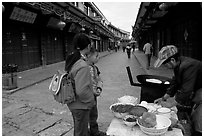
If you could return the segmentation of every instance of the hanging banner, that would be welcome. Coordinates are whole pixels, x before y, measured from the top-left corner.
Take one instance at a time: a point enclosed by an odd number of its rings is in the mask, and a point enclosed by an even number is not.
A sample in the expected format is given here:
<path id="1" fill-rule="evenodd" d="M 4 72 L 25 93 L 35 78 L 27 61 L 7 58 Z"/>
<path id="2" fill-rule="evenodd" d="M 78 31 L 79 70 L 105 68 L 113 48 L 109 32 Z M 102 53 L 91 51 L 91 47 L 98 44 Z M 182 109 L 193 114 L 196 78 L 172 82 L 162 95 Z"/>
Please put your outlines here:
<path id="1" fill-rule="evenodd" d="M 16 7 L 14 7 L 13 11 L 10 16 L 10 19 L 19 21 L 33 24 L 36 18 L 37 14 L 23 9 Z"/>

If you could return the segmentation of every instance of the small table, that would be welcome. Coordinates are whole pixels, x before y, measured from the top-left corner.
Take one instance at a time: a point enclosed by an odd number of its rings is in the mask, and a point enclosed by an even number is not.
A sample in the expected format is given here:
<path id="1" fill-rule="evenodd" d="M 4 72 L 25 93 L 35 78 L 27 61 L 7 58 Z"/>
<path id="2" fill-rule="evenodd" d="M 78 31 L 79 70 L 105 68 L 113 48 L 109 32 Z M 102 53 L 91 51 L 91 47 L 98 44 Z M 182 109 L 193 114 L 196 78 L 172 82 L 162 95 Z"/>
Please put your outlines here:
<path id="1" fill-rule="evenodd" d="M 115 136 L 149 136 L 141 131 L 139 126 L 137 125 L 133 127 L 132 128 L 127 126 L 124 124 L 122 119 L 119 119 L 114 117 L 111 122 L 108 128 L 106 133 L 108 134 L 106 135 Z M 182 129 L 174 128 L 172 129 L 174 130 L 168 131 L 162 136 L 183 136 L 183 134 L 181 130 Z M 176 113 L 172 114 L 172 117 L 177 119 L 178 118 Z"/>

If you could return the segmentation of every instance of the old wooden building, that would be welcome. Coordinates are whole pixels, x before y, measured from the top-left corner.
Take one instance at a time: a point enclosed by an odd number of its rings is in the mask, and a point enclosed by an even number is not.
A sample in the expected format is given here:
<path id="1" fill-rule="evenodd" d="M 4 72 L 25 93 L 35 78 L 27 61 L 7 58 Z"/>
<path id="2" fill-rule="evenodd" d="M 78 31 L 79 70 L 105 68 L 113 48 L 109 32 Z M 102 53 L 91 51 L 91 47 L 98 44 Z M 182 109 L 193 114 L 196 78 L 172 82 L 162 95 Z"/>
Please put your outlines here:
<path id="1" fill-rule="evenodd" d="M 113 44 L 115 36 L 104 22 L 104 18 L 94 3 L 88 2 L 3 2 L 2 5 L 3 9 L 2 20 L 2 65 L 11 64 L 16 64 L 18 67 L 18 71 L 22 71 L 40 66 L 44 66 L 55 63 L 60 62 L 65 60 L 67 54 L 73 51 L 73 47 L 72 42 L 74 35 L 82 31 L 89 35 L 92 41 L 92 44 L 101 52 L 108 50 L 109 45 Z"/>
<path id="2" fill-rule="evenodd" d="M 148 41 L 152 42 L 154 49 L 154 55 L 157 56 L 158 52 L 163 46 L 168 45 L 174 45 L 178 47 L 180 51 L 181 55 L 192 57 L 197 59 L 202 60 L 202 2 L 142 2 L 140 6 L 139 12 L 134 26 L 132 35 L 139 43 L 139 49 L 142 50 L 143 45 Z"/>

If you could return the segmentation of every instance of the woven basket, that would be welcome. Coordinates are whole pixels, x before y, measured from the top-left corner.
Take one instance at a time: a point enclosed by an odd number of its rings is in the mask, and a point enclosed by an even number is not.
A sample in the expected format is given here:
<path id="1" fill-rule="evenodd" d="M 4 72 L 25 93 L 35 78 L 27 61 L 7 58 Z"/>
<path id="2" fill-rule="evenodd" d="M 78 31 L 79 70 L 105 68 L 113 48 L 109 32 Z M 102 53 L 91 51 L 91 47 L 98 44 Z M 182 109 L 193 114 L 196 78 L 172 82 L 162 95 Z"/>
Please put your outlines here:
<path id="1" fill-rule="evenodd" d="M 171 123 L 170 119 L 164 116 L 158 115 L 156 115 L 157 126 L 156 126 L 152 128 L 148 128 L 143 126 L 139 123 L 139 119 L 137 122 L 137 123 L 139 126 L 142 132 L 143 132 L 148 135 L 156 136 L 165 134 L 167 132 L 168 128 L 171 124 Z"/>

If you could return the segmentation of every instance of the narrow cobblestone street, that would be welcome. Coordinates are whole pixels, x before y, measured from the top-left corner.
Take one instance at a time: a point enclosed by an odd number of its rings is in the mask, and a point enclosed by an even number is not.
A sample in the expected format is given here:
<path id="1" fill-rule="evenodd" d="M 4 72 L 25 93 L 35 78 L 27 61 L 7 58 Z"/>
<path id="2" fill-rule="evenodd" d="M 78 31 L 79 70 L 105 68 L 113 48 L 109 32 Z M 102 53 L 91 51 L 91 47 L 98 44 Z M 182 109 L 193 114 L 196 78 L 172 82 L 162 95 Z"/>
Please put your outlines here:
<path id="1" fill-rule="evenodd" d="M 155 131 L 161 126 L 165 133 L 162 134 L 170 136 L 189 136 L 193 135 L 198 136 L 202 135 L 202 76 L 202 42 L 202 2 L 150 2 L 134 1 L 130 2 L 126 1 L 102 2 L 84 2 L 80 1 L 72 2 L 5 2 L 1 2 L 2 8 L 2 125 L 2 136 L 57 136 L 90 135 L 103 135 L 116 136 L 129 136 L 156 135 L 158 132 L 145 132 L 140 125 L 145 126 L 137 117 L 119 117 L 113 115 L 115 111 L 120 114 L 120 107 L 122 107 L 121 113 L 126 113 L 134 116 L 135 108 L 128 108 L 131 112 L 124 111 L 127 106 L 110 106 L 119 101 L 117 99 L 126 95 L 137 97 L 139 102 L 145 101 L 149 103 L 144 105 L 150 106 L 148 111 L 153 112 L 154 119 L 145 123 L 153 122 Z M 82 121 L 82 116 L 88 118 L 86 113 L 77 110 L 73 120 L 72 115 L 68 107 L 57 102 L 49 90 L 51 80 L 58 70 L 65 70 L 65 60 L 71 65 L 78 59 L 81 53 L 81 57 L 88 56 L 88 53 L 92 53 L 92 48 L 99 52 L 98 56 L 99 60 L 96 64 L 99 68 L 103 82 L 103 86 L 101 95 L 97 97 L 98 114 L 95 110 L 89 117 L 94 119 L 94 116 L 98 115 L 97 121 L 99 126 L 99 132 L 91 129 L 87 133 L 87 124 Z M 83 109 L 88 107 L 88 102 L 92 100 L 87 98 L 88 92 L 78 87 L 85 85 L 83 76 L 91 75 L 91 79 L 93 83 L 93 88 L 100 89 L 94 67 L 90 74 L 82 74 L 76 82 L 79 94 L 82 90 L 82 97 L 77 97 L 84 105 Z M 156 115 L 160 114 L 158 103 L 165 107 L 176 108 L 175 114 L 172 113 L 172 108 L 168 113 L 169 123 L 159 119 Z M 74 109 L 82 108 L 81 102 L 76 103 Z M 80 129 L 78 129 L 78 125 L 74 126 L 74 123 L 80 122 Z M 135 123 L 134 126 L 129 127 L 126 123 Z M 81 52 L 70 57 L 76 50 Z M 176 98 L 169 102 L 169 96 Z M 142 121 L 147 120 L 147 118 L 140 117 Z M 94 52 L 94 57 L 89 56 L 92 59 L 97 57 Z M 155 105 L 154 111 L 150 108 Z M 78 131 L 74 133 L 74 128 Z M 164 128 L 165 124 L 168 131 Z"/>
<path id="2" fill-rule="evenodd" d="M 10 95 L 3 92 L 3 99 L 2 104 L 3 110 L 3 114 L 2 131 L 4 136 L 30 136 L 34 135 L 41 136 L 52 136 L 73 135 L 73 125 L 71 113 L 65 105 L 61 105 L 55 102 L 51 94 L 49 93 L 48 88 L 51 78 L 40 83 L 38 83 L 32 86 L 18 91 Z M 101 58 L 97 64 L 101 71 L 101 74 L 104 81 L 104 87 L 102 95 L 98 99 L 98 104 L 99 116 L 98 120 L 99 126 L 101 131 L 106 131 L 108 127 L 113 116 L 109 109 L 109 107 L 112 103 L 116 102 L 118 98 L 124 95 L 130 95 L 138 97 L 140 93 L 140 88 L 130 86 L 130 85 L 126 70 L 126 66 L 130 66 L 132 70 L 132 73 L 136 75 L 144 73 L 144 71 L 134 56 L 133 54 L 131 58 L 132 59 L 128 59 L 126 53 L 120 52 L 113 53 L 103 58 Z"/>

